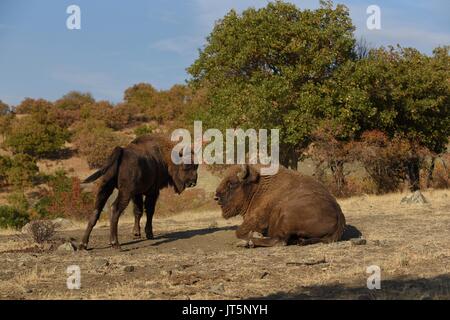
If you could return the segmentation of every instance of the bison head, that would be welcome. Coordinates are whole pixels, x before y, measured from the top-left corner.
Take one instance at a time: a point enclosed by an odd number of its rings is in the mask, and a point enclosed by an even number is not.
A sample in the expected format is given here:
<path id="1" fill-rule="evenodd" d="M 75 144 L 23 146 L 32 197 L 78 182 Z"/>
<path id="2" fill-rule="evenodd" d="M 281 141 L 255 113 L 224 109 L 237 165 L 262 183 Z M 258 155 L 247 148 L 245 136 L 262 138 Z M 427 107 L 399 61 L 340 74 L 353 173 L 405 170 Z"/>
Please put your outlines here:
<path id="1" fill-rule="evenodd" d="M 259 178 L 259 173 L 256 168 L 248 165 L 243 165 L 241 166 L 235 166 L 230 168 L 216 190 L 215 199 L 222 209 L 222 214 L 225 219 L 241 214 L 244 214 L 250 202 L 252 196 L 256 189 Z"/>
<path id="2" fill-rule="evenodd" d="M 175 191 L 179 194 L 183 192 L 186 188 L 195 186 L 197 182 L 198 175 L 197 174 L 198 164 L 188 163 L 184 163 L 178 164 L 170 163 L 169 168 L 169 172 Z M 194 152 L 191 153 L 192 159 L 194 159 Z M 180 151 L 180 156 L 182 156 L 183 151 Z"/>

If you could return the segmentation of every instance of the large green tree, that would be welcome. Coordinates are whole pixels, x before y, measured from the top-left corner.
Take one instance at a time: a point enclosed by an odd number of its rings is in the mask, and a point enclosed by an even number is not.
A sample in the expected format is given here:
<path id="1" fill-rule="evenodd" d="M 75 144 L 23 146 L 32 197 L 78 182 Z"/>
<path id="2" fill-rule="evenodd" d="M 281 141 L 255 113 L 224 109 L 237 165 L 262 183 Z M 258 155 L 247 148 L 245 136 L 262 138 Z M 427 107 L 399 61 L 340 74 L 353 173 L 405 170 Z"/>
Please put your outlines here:
<path id="1" fill-rule="evenodd" d="M 376 129 L 384 132 L 391 138 L 397 137 L 409 141 L 411 148 L 406 167 L 407 174 L 412 191 L 419 188 L 419 171 L 423 157 L 419 149 L 425 148 L 434 154 L 438 154 L 444 151 L 450 135 L 450 72 L 449 47 L 442 47 L 436 48 L 431 56 L 427 56 L 412 48 L 391 47 L 371 50 L 365 58 L 347 62 L 329 79 L 320 88 L 324 103 L 321 107 L 323 114 L 322 118 L 327 120 L 327 126 L 335 126 L 341 129 L 335 131 L 339 140 L 345 142 L 353 140 L 358 140 L 365 131 Z"/>
<path id="2" fill-rule="evenodd" d="M 232 10 L 222 19 L 217 22 L 198 58 L 188 69 L 191 76 L 190 85 L 196 90 L 207 88 L 207 106 L 202 118 L 206 126 L 223 129 L 235 127 L 248 128 L 279 128 L 281 134 L 280 159 L 283 164 L 293 167 L 297 164 L 299 149 L 306 146 L 317 119 L 315 114 L 322 101 L 318 86 L 332 76 L 333 72 L 353 56 L 354 39 L 353 34 L 354 29 L 347 8 L 342 5 L 335 6 L 329 1 L 321 1 L 321 7 L 315 10 L 300 10 L 294 5 L 277 0 L 260 9 L 249 8 L 240 14 Z"/>

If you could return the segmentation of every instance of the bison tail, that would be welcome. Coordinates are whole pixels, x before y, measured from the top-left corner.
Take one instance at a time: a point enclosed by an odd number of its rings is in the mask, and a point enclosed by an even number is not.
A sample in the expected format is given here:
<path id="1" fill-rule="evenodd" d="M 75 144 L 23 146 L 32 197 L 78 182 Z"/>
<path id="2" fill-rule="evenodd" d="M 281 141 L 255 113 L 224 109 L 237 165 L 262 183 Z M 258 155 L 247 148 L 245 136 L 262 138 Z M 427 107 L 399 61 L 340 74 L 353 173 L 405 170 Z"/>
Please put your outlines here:
<path id="1" fill-rule="evenodd" d="M 116 147 L 113 151 L 107 162 L 105 166 L 104 166 L 99 170 L 94 173 L 83 181 L 83 183 L 89 183 L 93 182 L 105 174 L 109 169 L 113 169 L 115 173 L 116 172 L 120 161 L 121 155 L 122 157 L 123 148 L 119 147 Z"/>
<path id="2" fill-rule="evenodd" d="M 346 221 L 343 213 L 339 210 L 338 216 L 337 219 L 337 224 L 335 232 L 331 234 L 326 238 L 324 242 L 330 243 L 331 242 L 336 242 L 340 240 L 344 232 L 345 227 L 346 225 Z"/>

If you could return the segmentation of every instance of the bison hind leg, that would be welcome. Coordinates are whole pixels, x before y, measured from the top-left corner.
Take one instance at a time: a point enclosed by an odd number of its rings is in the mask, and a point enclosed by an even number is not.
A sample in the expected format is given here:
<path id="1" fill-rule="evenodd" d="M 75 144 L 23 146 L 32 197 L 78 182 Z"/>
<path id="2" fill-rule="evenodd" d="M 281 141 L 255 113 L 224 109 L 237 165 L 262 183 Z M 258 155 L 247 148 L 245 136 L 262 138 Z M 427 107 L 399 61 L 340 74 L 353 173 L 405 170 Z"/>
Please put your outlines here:
<path id="1" fill-rule="evenodd" d="M 285 246 L 287 245 L 287 241 L 283 239 L 277 238 L 272 238 L 264 237 L 265 238 L 256 237 L 258 238 L 252 237 L 248 240 L 249 247 L 253 248 L 254 247 L 266 247 L 281 246 Z"/>
<path id="2" fill-rule="evenodd" d="M 297 243 L 298 245 L 302 246 L 314 244 L 321 243 L 325 242 L 324 241 L 324 239 L 320 238 L 298 238 Z"/>

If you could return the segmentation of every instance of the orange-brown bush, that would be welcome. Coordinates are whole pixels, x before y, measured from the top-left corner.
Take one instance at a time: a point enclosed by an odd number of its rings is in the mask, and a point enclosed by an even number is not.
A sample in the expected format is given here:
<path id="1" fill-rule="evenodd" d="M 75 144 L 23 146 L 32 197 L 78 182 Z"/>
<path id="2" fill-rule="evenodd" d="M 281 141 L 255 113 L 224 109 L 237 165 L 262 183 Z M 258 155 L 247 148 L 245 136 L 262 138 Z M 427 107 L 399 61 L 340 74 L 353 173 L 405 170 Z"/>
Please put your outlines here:
<path id="1" fill-rule="evenodd" d="M 432 169 L 431 176 L 429 170 L 421 170 L 421 187 L 424 188 L 431 187 L 429 188 L 440 189 L 450 188 L 450 153 L 445 153 L 435 159 L 434 166 Z"/>
<path id="2" fill-rule="evenodd" d="M 337 196 L 346 196 L 346 176 L 350 173 L 344 170 L 344 165 L 347 163 L 352 161 L 351 152 L 352 145 L 345 140 L 341 140 L 338 138 L 341 128 L 334 128 L 330 123 L 325 123 L 323 125 L 313 132 L 313 143 L 311 144 L 307 153 L 315 163 L 317 168 L 319 168 L 323 165 L 330 169 L 333 178 L 334 194 Z"/>
<path id="3" fill-rule="evenodd" d="M 385 133 L 377 130 L 363 132 L 360 141 L 352 143 L 351 153 L 353 154 L 353 158 L 360 161 L 366 171 L 376 185 L 376 192 L 380 194 L 399 190 L 401 184 L 407 176 L 407 164 L 413 159 L 417 159 L 420 165 L 428 153 L 425 149 L 401 137 L 397 136 L 393 138 L 389 138 Z"/>
<path id="4" fill-rule="evenodd" d="M 127 127 L 133 122 L 133 118 L 136 114 L 140 114 L 140 110 L 134 104 L 121 103 L 114 107 L 110 113 L 106 116 L 105 121 L 107 126 L 115 130 L 119 130 Z"/>
<path id="5" fill-rule="evenodd" d="M 73 138 L 73 143 L 77 148 L 81 155 L 85 157 L 88 163 L 91 168 L 97 168 L 102 166 L 110 155 L 113 149 L 117 146 L 123 145 L 128 141 L 125 137 L 118 133 L 114 132 L 109 128 L 107 128 L 103 122 L 96 120 L 90 120 L 79 124 L 75 129 L 75 134 Z"/>
<path id="6" fill-rule="evenodd" d="M 81 183 L 79 179 L 75 177 L 67 177 L 64 172 L 59 172 L 48 181 L 50 189 L 42 194 L 39 201 L 33 209 L 32 216 L 49 218 L 62 217 L 66 217 L 79 220 L 85 219 L 92 211 L 94 207 L 93 194 L 88 192 L 84 192 L 81 188 Z"/>

